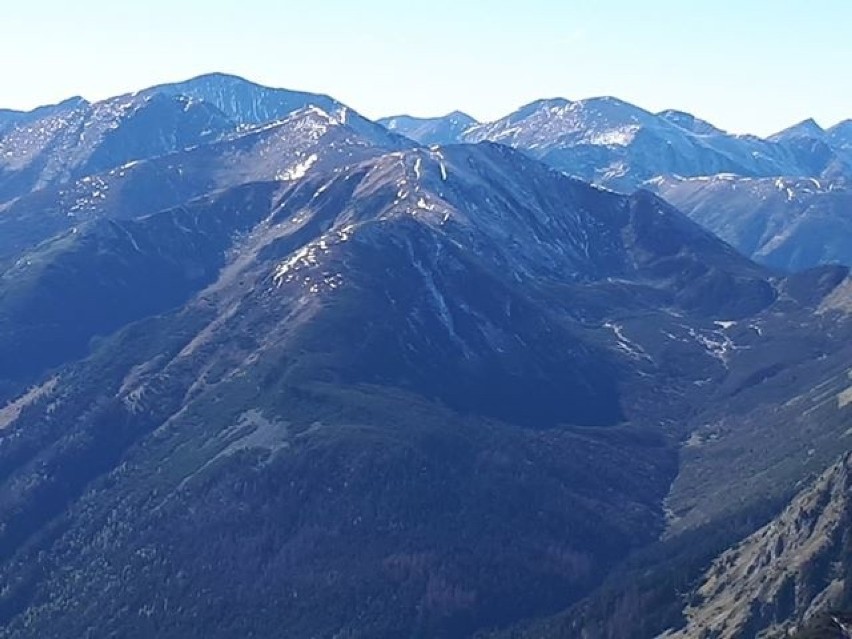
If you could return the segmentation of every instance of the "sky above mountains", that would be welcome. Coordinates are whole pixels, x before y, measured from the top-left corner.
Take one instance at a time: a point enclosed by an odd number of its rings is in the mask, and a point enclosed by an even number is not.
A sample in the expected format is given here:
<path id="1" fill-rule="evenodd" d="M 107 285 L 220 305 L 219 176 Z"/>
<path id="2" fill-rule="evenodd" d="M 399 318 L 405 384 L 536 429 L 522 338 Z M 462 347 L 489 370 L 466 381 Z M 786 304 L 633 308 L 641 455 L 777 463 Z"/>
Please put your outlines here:
<path id="1" fill-rule="evenodd" d="M 852 4 L 845 0 L 786 1 L 778 0 L 676 2 L 672 0 L 590 2 L 535 0 L 518 3 L 436 0 L 419 4 L 386 0 L 321 0 L 314 2 L 151 0 L 145 3 L 117 3 L 112 0 L 45 1 L 8 6 L 0 26 L 0 55 L 6 63 L 0 76 L 0 107 L 27 109 L 78 94 L 94 99 L 212 71 L 235 73 L 269 85 L 328 93 L 373 118 L 400 113 L 431 117 L 459 108 L 482 120 L 495 119 L 536 98 L 560 96 L 573 99 L 612 94 L 653 111 L 669 108 L 687 110 L 733 132 L 769 134 L 810 116 L 826 127 L 852 115 L 852 85 L 846 76 L 852 62 L 848 25 L 852 23 Z"/>

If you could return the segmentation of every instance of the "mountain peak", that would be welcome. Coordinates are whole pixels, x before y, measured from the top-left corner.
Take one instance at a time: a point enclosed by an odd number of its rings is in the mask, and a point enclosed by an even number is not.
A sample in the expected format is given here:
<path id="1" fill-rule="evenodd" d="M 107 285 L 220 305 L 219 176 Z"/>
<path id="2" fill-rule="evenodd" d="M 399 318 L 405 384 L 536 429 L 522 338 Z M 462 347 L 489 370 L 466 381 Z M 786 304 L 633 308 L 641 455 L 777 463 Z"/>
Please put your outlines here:
<path id="1" fill-rule="evenodd" d="M 514 113 L 509 116 L 510 118 L 521 119 L 528 117 L 534 113 L 548 109 L 560 109 L 568 106 L 572 104 L 570 100 L 558 97 L 556 98 L 549 98 L 536 100 L 525 105 L 520 108 Z"/>
<path id="2" fill-rule="evenodd" d="M 260 86 L 260 85 L 241 76 L 222 72 L 215 72 L 215 71 L 198 75 L 180 82 L 183 83 L 192 83 L 215 82 L 229 82 L 243 84 L 250 84 L 256 86 Z"/>
<path id="3" fill-rule="evenodd" d="M 679 127 L 688 131 L 699 135 L 718 134 L 725 134 L 722 130 L 688 112 L 672 109 L 668 109 L 655 114 L 659 117 Z"/>
<path id="4" fill-rule="evenodd" d="M 56 104 L 54 108 L 76 108 L 88 105 L 90 102 L 81 96 L 74 96 L 61 101 Z"/>
<path id="5" fill-rule="evenodd" d="M 489 140 L 532 151 L 534 156 L 539 157 L 554 149 L 562 150 L 574 146 L 599 147 L 624 147 L 630 145 L 641 128 L 652 123 L 654 116 L 640 108 L 612 97 L 599 97 L 575 101 L 560 98 L 540 100 L 530 103 L 502 119 L 473 127 L 465 133 L 464 140 L 469 143 Z"/>
<path id="6" fill-rule="evenodd" d="M 852 149 L 852 119 L 848 119 L 838 123 L 826 131 L 832 144 L 842 149 Z"/>
<path id="7" fill-rule="evenodd" d="M 146 90 L 145 93 L 162 93 L 174 95 L 182 95 L 206 101 L 219 109 L 238 124 L 254 125 L 281 119 L 300 108 L 310 105 L 314 105 L 332 113 L 343 105 L 327 95 L 303 92 L 265 86 L 250 81 L 238 76 L 221 73 L 210 73 L 179 82 L 159 85 Z"/>
<path id="8" fill-rule="evenodd" d="M 425 145 L 443 145 L 461 142 L 461 135 L 468 129 L 478 124 L 473 117 L 460 111 L 454 111 L 442 116 L 421 118 L 408 115 L 401 115 L 384 118 L 377 121 L 389 130 L 400 134 Z"/>
<path id="9" fill-rule="evenodd" d="M 793 138 L 799 138 L 804 137 L 820 139 L 825 135 L 826 131 L 812 118 L 808 118 L 771 136 L 769 139 L 776 141 Z"/>
<path id="10" fill-rule="evenodd" d="M 29 111 L 24 111 L 13 109 L 0 109 L 0 113 L 13 122 L 26 121 L 31 121 L 58 113 L 72 111 L 76 109 L 88 107 L 91 103 L 81 96 L 75 96 L 63 100 L 57 103 L 39 106 Z"/>

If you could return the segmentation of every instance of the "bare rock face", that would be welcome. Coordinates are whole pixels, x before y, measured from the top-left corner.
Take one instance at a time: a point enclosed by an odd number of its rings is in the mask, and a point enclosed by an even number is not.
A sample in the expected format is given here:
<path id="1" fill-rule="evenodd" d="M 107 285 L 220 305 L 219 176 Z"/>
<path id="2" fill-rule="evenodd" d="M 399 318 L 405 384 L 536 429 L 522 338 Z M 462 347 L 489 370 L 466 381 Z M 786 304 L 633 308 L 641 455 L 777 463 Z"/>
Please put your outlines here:
<path id="1" fill-rule="evenodd" d="M 852 500 L 852 456 L 847 455 L 804 489 L 777 518 L 717 558 L 704 576 L 695 601 L 686 607 L 687 626 L 679 631 L 664 634 L 669 639 L 740 639 L 782 636 L 819 614 L 843 605 L 850 592 L 850 504 Z"/>

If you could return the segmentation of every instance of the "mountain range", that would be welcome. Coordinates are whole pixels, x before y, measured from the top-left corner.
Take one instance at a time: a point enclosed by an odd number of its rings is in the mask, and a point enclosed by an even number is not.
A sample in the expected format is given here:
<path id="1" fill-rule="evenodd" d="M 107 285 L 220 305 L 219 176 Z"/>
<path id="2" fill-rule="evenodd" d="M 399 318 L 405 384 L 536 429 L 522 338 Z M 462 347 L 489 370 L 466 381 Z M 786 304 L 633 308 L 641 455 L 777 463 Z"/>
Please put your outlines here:
<path id="1" fill-rule="evenodd" d="M 653 114 L 613 98 L 539 101 L 493 123 L 478 123 L 462 112 L 427 120 L 401 116 L 373 122 L 328 96 L 264 87 L 233 76 L 214 74 L 92 104 L 78 98 L 28 113 L 0 111 L 0 637 L 445 637 L 532 638 L 769 637 L 841 627 L 852 607 L 849 549 L 852 281 L 844 235 L 852 154 L 847 122 L 826 131 L 808 122 L 767 139 L 730 135 L 682 111 Z"/>
<path id="2" fill-rule="evenodd" d="M 641 187 L 653 190 L 744 253 L 764 264 L 791 272 L 827 263 L 850 264 L 850 256 L 843 240 L 849 202 L 845 196 L 852 174 L 852 121 L 846 120 L 825 131 L 811 119 L 765 139 L 753 136 L 731 135 L 690 114 L 672 110 L 654 114 L 611 97 L 574 101 L 556 99 L 537 101 L 491 123 L 477 123 L 455 113 L 443 118 L 423 119 L 396 117 L 381 121 L 392 129 L 424 144 L 473 143 L 488 140 L 511 146 L 567 174 L 627 193 Z"/>
<path id="3" fill-rule="evenodd" d="M 845 121 L 825 131 L 813 121 L 802 123 L 767 139 L 745 135 L 731 135 L 692 115 L 674 110 L 652 113 L 613 97 L 602 97 L 583 100 L 550 99 L 533 102 L 505 117 L 489 123 L 477 123 L 462 114 L 454 113 L 444 117 L 422 120 L 400 116 L 381 121 L 393 130 L 425 144 L 472 143 L 488 140 L 516 148 L 568 174 L 611 188 L 628 191 L 640 187 L 647 180 L 662 176 L 696 177 L 727 173 L 748 177 L 776 177 L 848 178 L 852 169 L 852 121 Z"/>

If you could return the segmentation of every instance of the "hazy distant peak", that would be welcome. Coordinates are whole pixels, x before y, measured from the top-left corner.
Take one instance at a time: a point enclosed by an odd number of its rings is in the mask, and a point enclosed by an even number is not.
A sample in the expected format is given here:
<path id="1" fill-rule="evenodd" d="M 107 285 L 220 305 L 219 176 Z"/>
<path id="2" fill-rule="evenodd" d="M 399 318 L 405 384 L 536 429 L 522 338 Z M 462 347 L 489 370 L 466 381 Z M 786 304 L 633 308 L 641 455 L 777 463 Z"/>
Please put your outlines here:
<path id="1" fill-rule="evenodd" d="M 571 101 L 564 98 L 549 98 L 536 100 L 523 106 L 509 116 L 517 119 L 521 119 L 541 110 L 548 109 L 559 109 L 570 105 Z"/>
<path id="2" fill-rule="evenodd" d="M 53 113 L 65 111 L 71 111 L 80 108 L 85 108 L 91 104 L 81 96 L 74 96 L 57 103 L 40 106 L 28 111 L 24 111 L 15 109 L 0 109 L 0 114 L 12 120 L 28 119 L 36 119 Z"/>
<path id="3" fill-rule="evenodd" d="M 720 134 L 724 134 L 724 131 L 690 113 L 673 109 L 668 109 L 658 113 L 657 115 L 670 123 L 688 131 L 699 135 Z"/>
<path id="4" fill-rule="evenodd" d="M 159 85 L 146 90 L 146 94 L 160 93 L 174 95 L 183 95 L 205 101 L 215 106 L 238 124 L 259 124 L 280 119 L 299 109 L 309 105 L 317 106 L 330 113 L 338 111 L 343 105 L 327 95 L 264 86 L 234 75 L 219 73 L 212 73 L 195 77 L 184 81 Z"/>
<path id="5" fill-rule="evenodd" d="M 405 136 L 422 144 L 429 145 L 442 145 L 458 143 L 463 133 L 478 123 L 472 116 L 457 110 L 443 116 L 431 117 L 418 117 L 407 115 L 392 116 L 378 120 L 379 123 L 391 131 Z"/>
<path id="6" fill-rule="evenodd" d="M 852 149 L 852 119 L 847 119 L 837 124 L 826 131 L 832 143 L 840 148 L 849 150 Z"/>
<path id="7" fill-rule="evenodd" d="M 852 130 L 852 119 L 847 119 L 840 122 L 829 129 L 828 128 L 828 132 L 833 133 L 842 130 Z"/>
<path id="8" fill-rule="evenodd" d="M 475 122 L 475 118 L 464 112 L 459 110 L 455 110 L 445 116 L 446 117 L 450 117 L 474 120 Z"/>
<path id="9" fill-rule="evenodd" d="M 777 141 L 778 140 L 801 137 L 821 139 L 825 136 L 826 131 L 811 117 L 796 124 L 773 135 L 769 139 Z"/>

